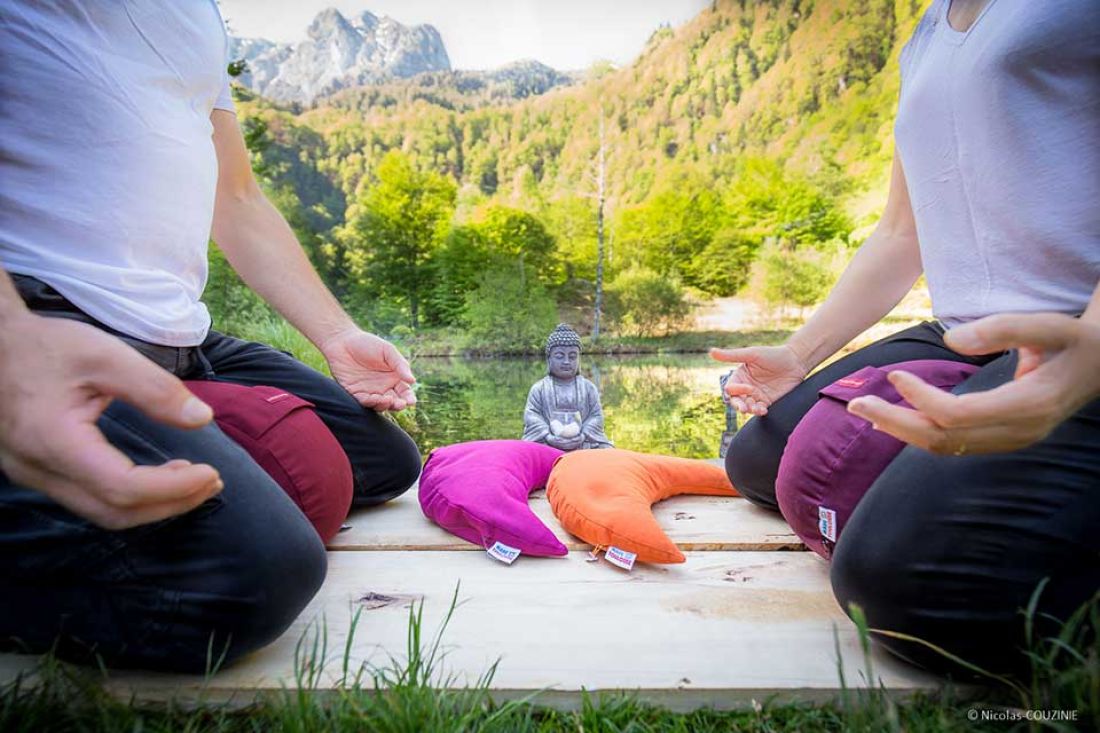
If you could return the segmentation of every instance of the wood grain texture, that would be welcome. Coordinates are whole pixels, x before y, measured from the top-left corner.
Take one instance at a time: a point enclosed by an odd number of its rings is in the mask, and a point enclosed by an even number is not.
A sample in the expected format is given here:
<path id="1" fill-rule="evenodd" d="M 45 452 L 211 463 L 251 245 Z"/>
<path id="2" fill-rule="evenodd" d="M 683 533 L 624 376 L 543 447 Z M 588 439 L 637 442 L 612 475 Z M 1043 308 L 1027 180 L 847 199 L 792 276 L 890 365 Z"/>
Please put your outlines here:
<path id="1" fill-rule="evenodd" d="M 281 639 L 207 681 L 187 676 L 115 673 L 108 684 L 113 693 L 149 700 L 180 699 L 251 701 L 257 693 L 294 685 L 294 648 L 299 639 L 317 633 L 318 624 L 327 624 L 327 664 L 318 688 L 333 688 L 340 676 L 341 659 L 352 615 L 361 608 L 358 629 L 351 646 L 352 669 L 403 662 L 410 607 L 423 600 L 426 638 L 438 628 L 457 586 L 460 604 L 443 638 L 447 669 L 457 685 L 475 679 L 499 659 L 493 690 L 501 700 L 544 690 L 539 702 L 565 707 L 578 705 L 581 690 L 637 690 L 646 700 L 682 710 L 707 705 L 730 707 L 774 696 L 805 701 L 831 698 L 838 693 L 837 648 L 850 686 L 865 686 L 862 656 L 854 627 L 837 606 L 829 590 L 827 565 L 811 553 L 741 552 L 688 552 L 685 565 L 638 567 L 629 574 L 602 562 L 586 563 L 584 551 L 558 559 L 521 558 L 512 566 L 503 566 L 481 553 L 447 551 L 425 552 L 331 552 L 329 577 L 319 595 Z M 877 652 L 873 682 L 904 693 L 936 687 L 936 680 Z M 24 660 L 7 656 L 0 667 L 9 674 Z"/>
<path id="2" fill-rule="evenodd" d="M 803 544 L 778 514 L 761 509 L 740 498 L 692 496 L 681 496 L 658 503 L 654 508 L 656 518 L 669 537 L 684 551 L 703 551 L 805 550 Z M 362 550 L 387 551 L 418 550 L 460 551 L 483 549 L 451 534 L 434 524 L 423 515 L 413 490 L 382 506 L 354 511 L 347 521 L 352 528 L 337 535 L 328 546 L 333 551 Z M 531 497 L 530 506 L 534 512 L 570 550 L 591 549 L 589 545 L 565 531 L 554 517 L 544 491 L 538 491 Z"/>

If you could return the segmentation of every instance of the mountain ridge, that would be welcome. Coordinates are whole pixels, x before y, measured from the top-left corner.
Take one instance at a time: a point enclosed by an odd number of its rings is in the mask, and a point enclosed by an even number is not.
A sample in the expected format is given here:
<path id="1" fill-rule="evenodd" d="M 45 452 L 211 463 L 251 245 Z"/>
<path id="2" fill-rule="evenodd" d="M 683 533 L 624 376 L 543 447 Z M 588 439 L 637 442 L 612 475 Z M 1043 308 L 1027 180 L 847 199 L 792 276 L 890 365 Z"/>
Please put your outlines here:
<path id="1" fill-rule="evenodd" d="M 386 15 L 379 16 L 365 10 L 349 18 L 332 6 L 319 12 L 307 27 L 305 40 L 292 43 L 280 43 L 257 37 L 230 37 L 230 58 L 247 63 L 237 81 L 263 96 L 280 103 L 311 105 L 322 99 L 362 88 L 396 83 L 425 75 L 437 75 L 420 79 L 419 84 L 425 87 L 445 88 L 448 80 L 460 96 L 485 89 L 487 97 L 495 101 L 526 98 L 575 81 L 580 74 L 559 71 L 533 59 L 520 59 L 495 68 L 460 70 L 452 68 L 444 43 L 437 29 L 429 24 L 406 26 Z M 451 106 L 470 106 L 451 96 Z"/>

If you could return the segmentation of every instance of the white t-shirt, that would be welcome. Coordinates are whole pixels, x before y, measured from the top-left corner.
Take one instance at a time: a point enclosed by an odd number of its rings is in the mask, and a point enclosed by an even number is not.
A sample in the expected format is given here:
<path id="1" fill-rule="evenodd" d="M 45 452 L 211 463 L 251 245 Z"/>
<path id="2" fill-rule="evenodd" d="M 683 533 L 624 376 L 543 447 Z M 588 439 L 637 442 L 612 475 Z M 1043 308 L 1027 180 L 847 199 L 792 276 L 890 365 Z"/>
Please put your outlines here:
<path id="1" fill-rule="evenodd" d="M 207 252 L 218 172 L 210 118 L 213 108 L 233 110 L 228 84 L 226 31 L 214 0 L 113 0 L 107 1 L 39 0 L 0 3 L 0 262 L 6 270 L 42 279 L 88 314 L 118 331 L 154 343 L 178 347 L 202 343 L 211 320 L 200 298 L 207 276 Z"/>
<path id="2" fill-rule="evenodd" d="M 936 316 L 949 325 L 995 313 L 1047 311 L 1077 314 L 1084 311 L 1100 277 L 1100 5 L 1094 0 L 990 0 L 966 33 L 951 28 L 947 19 L 948 0 L 935 0 L 901 54 L 901 90 L 895 132 L 917 226 L 922 259 Z"/>

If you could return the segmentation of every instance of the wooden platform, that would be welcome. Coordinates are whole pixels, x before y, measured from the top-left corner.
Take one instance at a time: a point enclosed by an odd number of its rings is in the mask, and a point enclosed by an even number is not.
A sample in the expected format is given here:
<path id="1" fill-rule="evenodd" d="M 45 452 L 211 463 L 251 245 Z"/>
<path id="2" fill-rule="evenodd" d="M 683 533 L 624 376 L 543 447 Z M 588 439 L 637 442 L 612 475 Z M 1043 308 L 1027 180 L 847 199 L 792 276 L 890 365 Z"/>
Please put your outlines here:
<path id="1" fill-rule="evenodd" d="M 520 558 L 508 567 L 426 521 L 411 493 L 385 506 L 357 512 L 348 520 L 352 527 L 331 543 L 329 580 L 298 620 L 276 643 L 209 679 L 169 675 L 113 673 L 108 686 L 125 697 L 250 701 L 258 691 L 294 686 L 295 644 L 327 624 L 327 664 L 318 684 L 321 689 L 338 684 L 352 615 L 359 611 L 360 621 L 350 645 L 352 670 L 404 659 L 410 605 L 423 600 L 426 638 L 436 633 L 458 585 L 459 606 L 443 638 L 446 671 L 454 675 L 453 685 L 472 681 L 500 660 L 492 688 L 502 700 L 539 692 L 539 703 L 569 707 L 578 703 L 581 690 L 631 690 L 649 701 L 676 709 L 738 706 L 769 698 L 819 700 L 835 697 L 839 687 L 837 649 L 849 685 L 865 686 L 864 664 L 855 629 L 831 597 L 826 563 L 802 548 L 783 520 L 738 498 L 682 497 L 664 502 L 655 512 L 665 529 L 686 550 L 687 562 L 676 566 L 640 565 L 628 573 L 601 562 L 586 562 L 587 546 L 560 530 L 543 497 L 533 499 L 535 510 L 573 551 L 561 559 Z M 938 681 L 876 651 L 874 683 L 904 692 L 935 687 Z M 33 659 L 0 657 L 0 679 L 26 667 Z"/>

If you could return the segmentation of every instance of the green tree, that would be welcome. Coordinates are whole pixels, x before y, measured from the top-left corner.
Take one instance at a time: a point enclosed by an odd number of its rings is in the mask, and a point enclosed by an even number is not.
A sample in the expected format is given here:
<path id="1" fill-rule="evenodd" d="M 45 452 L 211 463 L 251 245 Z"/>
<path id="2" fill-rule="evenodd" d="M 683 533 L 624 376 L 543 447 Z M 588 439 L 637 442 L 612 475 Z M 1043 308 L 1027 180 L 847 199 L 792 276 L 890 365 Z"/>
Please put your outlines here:
<path id="1" fill-rule="evenodd" d="M 515 262 L 512 266 L 495 268 L 480 276 L 478 287 L 468 295 L 465 313 L 467 348 L 472 351 L 493 352 L 537 352 L 542 341 L 557 321 L 557 309 L 553 301 L 541 284 L 528 277 L 523 277 L 519 263 Z"/>
<path id="2" fill-rule="evenodd" d="M 643 266 L 634 265 L 618 274 L 607 288 L 607 306 L 608 314 L 620 331 L 645 336 L 651 336 L 663 331 L 665 335 L 683 324 L 690 312 L 690 306 L 684 290 L 677 277 L 664 275 Z"/>
<path id="3" fill-rule="evenodd" d="M 692 261 L 707 248 L 724 217 L 720 199 L 708 182 L 694 173 L 672 177 L 664 189 L 649 198 L 646 202 L 623 211 L 616 229 L 616 256 L 622 255 L 629 263 L 642 265 L 662 275 L 681 274 L 688 285 L 701 285 L 696 279 Z"/>
<path id="4" fill-rule="evenodd" d="M 782 308 L 792 305 L 802 310 L 823 300 L 830 290 L 834 278 L 823 253 L 812 249 L 792 250 L 770 240 L 761 250 L 757 264 L 760 297 L 768 306 Z"/>
<path id="5" fill-rule="evenodd" d="M 500 262 L 518 261 L 521 279 L 532 275 L 545 284 L 554 284 L 557 278 L 558 265 L 555 255 L 555 241 L 542 222 L 534 215 L 518 209 L 497 205 L 491 205 L 478 211 L 470 226 L 478 233 L 492 255 Z"/>
<path id="6" fill-rule="evenodd" d="M 433 286 L 425 305 L 425 320 L 432 325 L 456 325 L 462 321 L 468 293 L 476 288 L 480 277 L 494 265 L 494 256 L 478 230 L 471 226 L 455 226 L 448 234 L 444 242 L 434 255 L 431 264 Z"/>
<path id="7" fill-rule="evenodd" d="M 399 302 L 407 308 L 412 328 L 419 328 L 421 304 L 433 285 L 429 263 L 449 227 L 454 209 L 456 189 L 452 180 L 434 172 L 417 170 L 410 159 L 399 151 L 390 151 L 378 164 L 375 183 L 364 190 L 358 202 L 349 212 L 348 222 L 340 233 L 350 274 L 360 290 Z"/>

